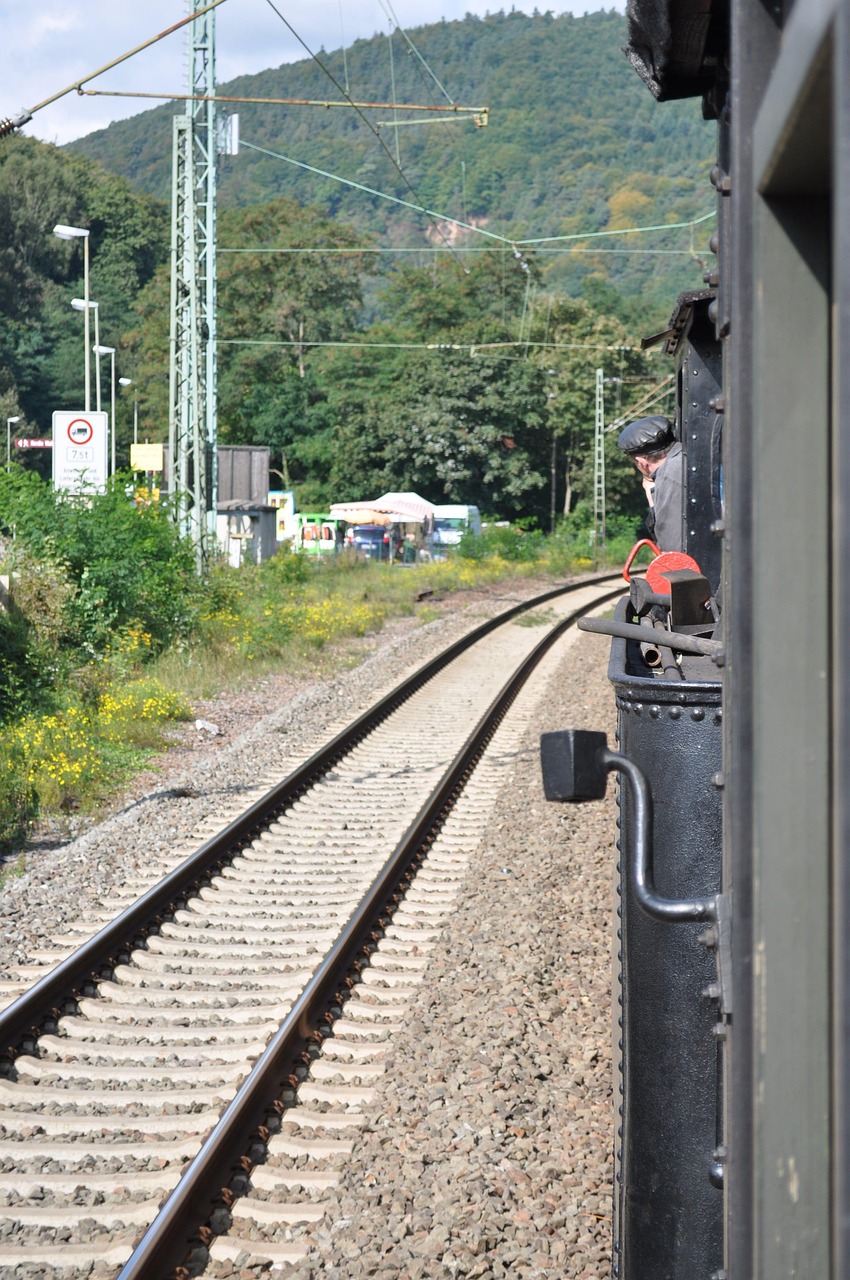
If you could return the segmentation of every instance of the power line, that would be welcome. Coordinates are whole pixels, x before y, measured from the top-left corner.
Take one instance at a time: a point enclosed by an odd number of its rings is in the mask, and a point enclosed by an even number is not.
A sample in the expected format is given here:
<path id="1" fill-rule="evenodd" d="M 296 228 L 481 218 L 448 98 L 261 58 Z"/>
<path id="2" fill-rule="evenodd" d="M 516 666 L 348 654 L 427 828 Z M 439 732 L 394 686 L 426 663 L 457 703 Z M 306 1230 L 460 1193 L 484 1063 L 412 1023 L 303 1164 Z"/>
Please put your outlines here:
<path id="1" fill-rule="evenodd" d="M 418 202 L 414 207 L 427 216 L 432 216 L 424 208 L 418 194 L 403 169 L 396 161 L 377 130 L 359 108 L 352 102 L 350 96 L 330 71 L 309 47 L 300 35 L 279 10 L 273 0 L 265 0 L 270 8 L 274 11 L 290 32 L 299 42 L 320 69 L 351 104 L 353 108 L 373 134 L 384 152 L 398 172 L 408 189 Z M 451 252 L 451 246 L 445 234 L 437 226 L 436 230 Z M 466 272 L 468 268 L 462 268 Z"/>
<path id="2" fill-rule="evenodd" d="M 633 404 L 629 408 L 626 413 L 622 413 L 605 428 L 606 432 L 610 433 L 620 428 L 635 417 L 644 414 L 649 409 L 668 397 L 674 389 L 675 374 L 665 377 L 660 384 L 649 390 Z"/>
<path id="3" fill-rule="evenodd" d="M 395 24 L 396 28 L 408 46 L 409 50 L 413 53 L 428 74 L 446 98 L 449 103 L 453 105 L 453 100 L 447 91 L 420 52 L 401 25 L 389 0 L 379 0 L 381 6 Z"/>
<path id="4" fill-rule="evenodd" d="M 445 247 L 425 245 L 418 247 L 338 247 L 318 248 L 314 247 L 248 248 L 219 248 L 218 253 L 269 255 L 282 254 L 351 255 L 362 255 L 439 254 L 448 252 Z M 580 246 L 558 248 L 543 248 L 536 251 L 536 255 L 617 255 L 694 256 L 690 249 L 654 249 L 584 248 Z M 459 246 L 452 251 L 458 254 L 500 254 L 513 256 L 512 245 L 495 246 Z"/>
<path id="5" fill-rule="evenodd" d="M 454 225 L 510 247 L 516 253 L 518 246 L 534 246 L 556 242 L 582 241 L 619 235 L 653 233 L 693 227 L 716 216 L 715 210 L 692 220 L 649 226 L 576 233 L 533 239 L 513 239 L 463 221 L 377 190 L 309 164 L 242 140 L 240 145 L 320 176 L 387 201 L 424 213 L 431 218 Z M 460 252 L 451 246 L 450 251 L 454 253 Z"/>
<path id="6" fill-rule="evenodd" d="M 471 354 L 501 350 L 533 348 L 551 350 L 584 350 L 617 352 L 624 351 L 642 351 L 640 345 L 546 342 L 524 340 L 497 342 L 439 343 L 405 342 L 372 342 L 345 340 L 257 339 L 233 339 L 217 338 L 217 345 L 273 347 L 322 348 L 358 348 L 382 350 L 417 350 L 462 352 L 467 351 Z"/>

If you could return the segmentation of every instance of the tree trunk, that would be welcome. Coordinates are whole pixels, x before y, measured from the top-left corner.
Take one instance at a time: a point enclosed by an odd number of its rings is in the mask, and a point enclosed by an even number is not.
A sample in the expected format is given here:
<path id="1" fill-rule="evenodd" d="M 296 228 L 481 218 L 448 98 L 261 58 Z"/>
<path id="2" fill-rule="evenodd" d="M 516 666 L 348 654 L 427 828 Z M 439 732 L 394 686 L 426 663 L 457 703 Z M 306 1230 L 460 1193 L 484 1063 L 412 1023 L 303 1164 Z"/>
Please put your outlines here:
<path id="1" fill-rule="evenodd" d="M 570 456 L 566 454 L 565 459 L 565 490 L 564 515 L 569 515 L 571 507 L 572 492 L 571 483 Z"/>

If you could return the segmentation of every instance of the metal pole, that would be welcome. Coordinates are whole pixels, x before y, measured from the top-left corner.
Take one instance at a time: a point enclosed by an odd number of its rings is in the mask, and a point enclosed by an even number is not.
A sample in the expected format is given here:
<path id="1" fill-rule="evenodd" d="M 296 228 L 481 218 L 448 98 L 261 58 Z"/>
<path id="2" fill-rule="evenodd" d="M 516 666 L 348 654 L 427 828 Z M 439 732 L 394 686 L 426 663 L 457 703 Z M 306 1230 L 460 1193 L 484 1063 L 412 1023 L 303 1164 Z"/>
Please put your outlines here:
<path id="1" fill-rule="evenodd" d="M 604 402 L 603 369 L 596 369 L 596 403 L 594 449 L 594 551 L 598 562 L 604 561 L 606 553 L 606 514 L 605 491 L 604 430 Z"/>
<path id="2" fill-rule="evenodd" d="M 557 460 L 557 437 L 554 427 L 551 434 L 550 488 L 550 534 L 554 535 L 556 527 L 556 486 L 557 480 L 556 476 Z"/>
<path id="3" fill-rule="evenodd" d="M 85 371 L 85 410 L 88 414 L 91 409 L 90 351 L 90 324 L 89 320 L 90 300 L 89 247 L 89 235 L 83 237 L 84 249 L 84 300 L 85 304 L 84 313 Z"/>
<path id="4" fill-rule="evenodd" d="M 20 422 L 20 415 L 16 415 L 7 418 L 7 470 L 9 469 L 11 460 L 11 425 Z"/>
<path id="5" fill-rule="evenodd" d="M 96 361 L 96 412 L 101 413 L 101 379 L 100 356 L 98 353 Z M 100 348 L 99 325 L 99 305 L 95 303 L 95 348 Z M 89 301 L 87 296 L 86 301 L 86 325 L 88 326 Z M 89 408 L 89 394 L 87 389 L 86 399 L 87 401 L 87 412 Z M 88 343 L 88 327 L 86 337 Z"/>
<path id="6" fill-rule="evenodd" d="M 115 354 L 114 349 L 110 356 L 111 368 L 111 413 L 110 426 L 111 448 L 111 474 L 115 475 L 116 465 L 116 410 L 115 387 Z"/>

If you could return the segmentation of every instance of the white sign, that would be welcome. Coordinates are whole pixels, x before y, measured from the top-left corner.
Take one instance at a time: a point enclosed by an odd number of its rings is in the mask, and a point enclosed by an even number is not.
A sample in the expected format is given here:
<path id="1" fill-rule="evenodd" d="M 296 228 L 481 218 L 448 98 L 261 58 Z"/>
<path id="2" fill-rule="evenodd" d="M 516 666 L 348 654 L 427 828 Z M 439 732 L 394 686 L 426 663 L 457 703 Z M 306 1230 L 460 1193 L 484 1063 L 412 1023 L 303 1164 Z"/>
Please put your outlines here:
<path id="1" fill-rule="evenodd" d="M 108 473 L 108 414 L 104 412 L 53 412 L 53 488 L 79 493 L 95 489 L 102 491 L 105 486 Z"/>

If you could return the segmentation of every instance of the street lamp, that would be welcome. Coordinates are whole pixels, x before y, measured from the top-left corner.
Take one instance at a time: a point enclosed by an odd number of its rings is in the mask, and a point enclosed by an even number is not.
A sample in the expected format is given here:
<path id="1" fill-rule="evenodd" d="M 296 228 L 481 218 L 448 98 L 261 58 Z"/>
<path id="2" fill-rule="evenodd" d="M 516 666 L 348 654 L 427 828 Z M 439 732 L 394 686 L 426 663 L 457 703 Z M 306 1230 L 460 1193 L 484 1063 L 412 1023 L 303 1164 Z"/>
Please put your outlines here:
<path id="1" fill-rule="evenodd" d="M 138 443 L 138 395 L 134 392 L 134 421 L 133 440 L 134 444 Z M 133 380 L 128 378 L 119 378 L 118 381 L 119 386 L 124 387 L 134 385 Z"/>
<path id="2" fill-rule="evenodd" d="M 100 356 L 109 354 L 111 366 L 110 379 L 111 403 L 110 431 L 111 447 L 111 463 L 110 474 L 114 475 L 116 467 L 115 395 L 115 360 L 116 348 L 97 344 L 92 348 L 98 359 L 98 371 L 100 366 Z"/>
<path id="3" fill-rule="evenodd" d="M 11 458 L 11 425 L 20 421 L 20 415 L 7 417 L 7 470 L 9 466 Z"/>
<path id="4" fill-rule="evenodd" d="M 95 346 L 99 345 L 99 304 L 95 301 L 75 298 L 71 300 L 71 307 L 78 311 L 85 311 L 87 318 L 89 311 L 94 311 Z M 101 412 L 101 398 L 100 367 L 98 362 L 96 369 L 96 411 Z M 90 412 L 90 395 L 87 388 L 86 399 L 86 411 Z M 87 333 L 88 331 L 88 319 L 87 321 Z"/>
<path id="5" fill-rule="evenodd" d="M 90 396 L 89 311 L 89 299 L 90 295 L 89 282 L 89 230 L 60 224 L 53 227 L 53 234 L 64 240 L 83 239 L 84 247 L 84 297 L 83 308 L 85 312 L 85 328 L 84 332 L 85 350 L 85 412 L 90 412 Z"/>

